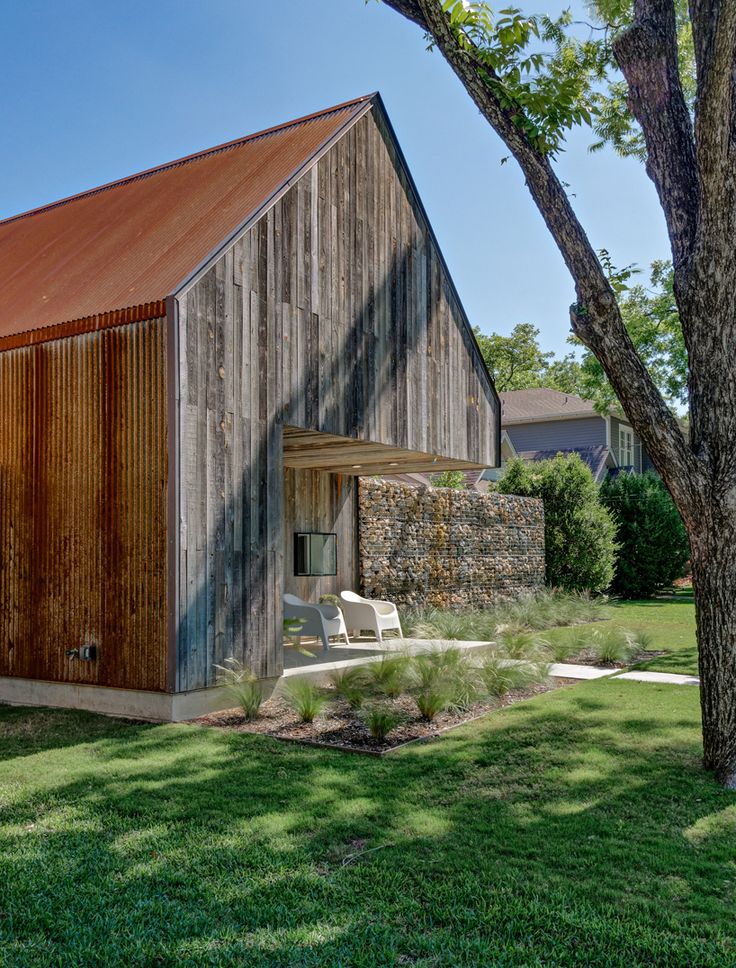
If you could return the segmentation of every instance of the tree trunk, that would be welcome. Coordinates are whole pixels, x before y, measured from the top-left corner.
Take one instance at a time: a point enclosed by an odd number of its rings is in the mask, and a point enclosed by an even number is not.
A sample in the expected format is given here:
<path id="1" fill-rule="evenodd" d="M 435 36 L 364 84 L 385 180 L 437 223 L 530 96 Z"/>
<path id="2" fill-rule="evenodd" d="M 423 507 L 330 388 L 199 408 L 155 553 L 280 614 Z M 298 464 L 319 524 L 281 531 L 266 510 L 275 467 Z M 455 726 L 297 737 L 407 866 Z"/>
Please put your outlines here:
<path id="1" fill-rule="evenodd" d="M 736 789 L 736 511 L 727 514 L 719 513 L 716 520 L 701 521 L 690 529 L 694 588 L 695 592 L 702 720 L 705 768 L 713 771 L 718 781 L 727 788 Z"/>
<path id="2" fill-rule="evenodd" d="M 691 429 L 688 443 L 627 334 L 613 290 L 549 158 L 525 132 L 523 107 L 504 95 L 504 77 L 490 66 L 482 34 L 477 46 L 474 33 L 459 31 L 447 9 L 437 0 L 384 0 L 388 5 L 429 33 L 478 108 L 518 161 L 532 196 L 563 257 L 576 286 L 576 302 L 570 310 L 573 329 L 600 362 L 625 411 L 680 510 L 690 536 L 696 600 L 705 763 L 724 785 L 736 789 L 736 408 L 733 359 L 736 348 L 736 262 L 733 258 L 736 212 L 736 0 L 688 0 L 697 72 L 697 93 L 694 128 L 681 84 L 678 63 L 678 27 L 674 0 L 634 0 L 632 24 L 614 39 L 614 52 L 627 83 L 629 105 L 643 131 L 647 149 L 647 169 L 660 198 L 672 246 L 676 296 L 688 354 Z"/>

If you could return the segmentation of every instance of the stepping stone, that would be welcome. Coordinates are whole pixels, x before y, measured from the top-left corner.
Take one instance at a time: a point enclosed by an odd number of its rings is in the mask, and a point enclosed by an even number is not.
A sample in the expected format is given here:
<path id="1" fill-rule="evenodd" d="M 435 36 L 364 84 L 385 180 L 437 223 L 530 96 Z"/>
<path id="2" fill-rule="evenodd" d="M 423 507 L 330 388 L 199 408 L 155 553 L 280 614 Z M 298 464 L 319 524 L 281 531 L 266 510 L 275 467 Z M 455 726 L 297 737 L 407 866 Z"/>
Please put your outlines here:
<path id="1" fill-rule="evenodd" d="M 666 684 L 687 685 L 699 685 L 699 678 L 694 676 L 670 673 L 663 673 L 644 670 L 627 672 L 614 677 L 617 679 L 624 679 L 645 682 L 650 682 Z"/>
<path id="2" fill-rule="evenodd" d="M 586 665 L 567 663 L 554 663 L 550 669 L 550 674 L 554 677 L 585 680 L 591 680 L 604 677 L 611 676 L 615 670 L 595 667 Z"/>

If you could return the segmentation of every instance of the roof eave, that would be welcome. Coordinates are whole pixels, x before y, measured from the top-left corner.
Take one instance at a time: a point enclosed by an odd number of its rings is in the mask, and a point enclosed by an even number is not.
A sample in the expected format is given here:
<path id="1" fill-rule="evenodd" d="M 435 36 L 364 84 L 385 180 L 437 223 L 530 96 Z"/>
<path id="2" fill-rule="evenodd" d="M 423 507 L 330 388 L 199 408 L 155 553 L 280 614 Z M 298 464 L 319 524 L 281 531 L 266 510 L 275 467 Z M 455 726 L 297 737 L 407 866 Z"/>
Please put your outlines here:
<path id="1" fill-rule="evenodd" d="M 503 427 L 553 421 L 564 420 L 584 419 L 594 417 L 604 420 L 606 416 L 595 411 L 583 411 L 585 412 L 567 413 L 557 413 L 534 416 L 507 418 L 502 415 L 501 421 Z"/>

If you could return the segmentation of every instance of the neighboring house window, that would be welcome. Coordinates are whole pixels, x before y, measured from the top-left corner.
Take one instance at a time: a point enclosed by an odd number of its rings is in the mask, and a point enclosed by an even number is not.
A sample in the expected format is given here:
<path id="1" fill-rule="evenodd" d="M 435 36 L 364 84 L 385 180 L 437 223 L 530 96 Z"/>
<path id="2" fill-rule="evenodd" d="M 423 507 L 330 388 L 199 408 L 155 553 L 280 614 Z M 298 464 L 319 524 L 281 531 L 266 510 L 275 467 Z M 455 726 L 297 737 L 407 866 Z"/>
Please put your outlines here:
<path id="1" fill-rule="evenodd" d="M 623 467 L 634 467 L 634 446 L 633 431 L 629 428 L 623 427 L 619 427 L 619 464 Z"/>

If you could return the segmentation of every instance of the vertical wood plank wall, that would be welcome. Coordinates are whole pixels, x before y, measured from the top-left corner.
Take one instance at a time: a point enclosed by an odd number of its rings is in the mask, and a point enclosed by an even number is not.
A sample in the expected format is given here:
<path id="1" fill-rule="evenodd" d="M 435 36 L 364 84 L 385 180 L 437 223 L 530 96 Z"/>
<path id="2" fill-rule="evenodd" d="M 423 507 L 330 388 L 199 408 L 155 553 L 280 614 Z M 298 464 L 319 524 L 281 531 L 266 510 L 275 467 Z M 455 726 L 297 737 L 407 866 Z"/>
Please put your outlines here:
<path id="1" fill-rule="evenodd" d="M 299 470 L 287 467 L 285 471 L 284 492 L 284 591 L 295 594 L 308 601 L 317 601 L 322 594 L 338 594 L 343 589 L 357 589 L 359 582 L 358 527 L 358 477 L 307 470 Z M 294 576 L 293 534 L 298 531 L 328 532 L 336 534 L 337 552 L 337 575 L 318 577 Z"/>
<path id="2" fill-rule="evenodd" d="M 285 550 L 292 536 L 284 533 L 283 423 L 489 465 L 496 464 L 498 404 L 459 305 L 403 171 L 382 116 L 375 108 L 356 123 L 180 300 L 180 484 L 178 690 L 211 686 L 222 659 L 234 655 L 263 677 L 281 673 L 281 598 L 284 588 Z"/>
<path id="3" fill-rule="evenodd" d="M 151 690 L 166 690 L 166 487 L 167 477 L 165 363 L 165 319 L 158 319 L 0 353 L 0 413 L 13 416 L 0 422 L 0 675 Z M 65 650 L 92 643 L 99 645 L 99 659 L 88 663 L 64 656 Z"/>

